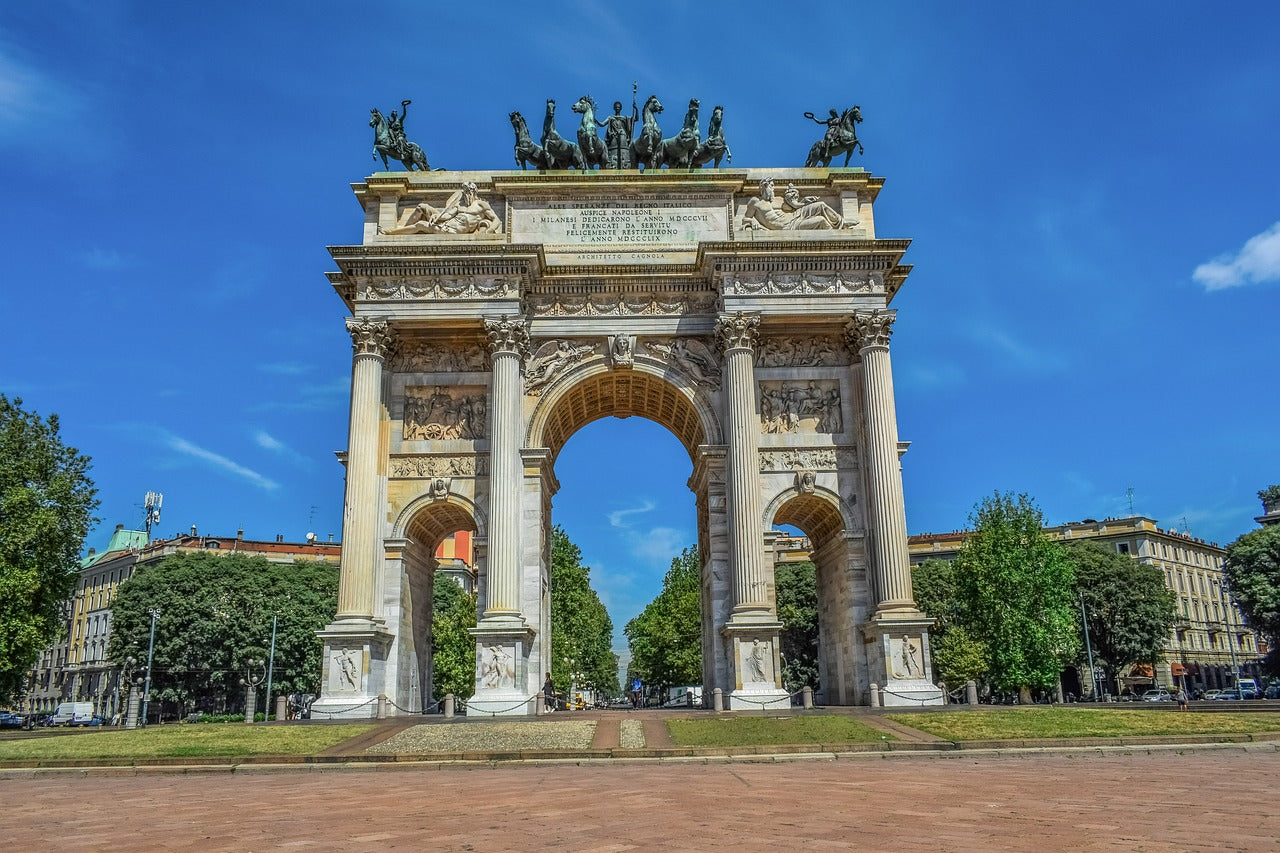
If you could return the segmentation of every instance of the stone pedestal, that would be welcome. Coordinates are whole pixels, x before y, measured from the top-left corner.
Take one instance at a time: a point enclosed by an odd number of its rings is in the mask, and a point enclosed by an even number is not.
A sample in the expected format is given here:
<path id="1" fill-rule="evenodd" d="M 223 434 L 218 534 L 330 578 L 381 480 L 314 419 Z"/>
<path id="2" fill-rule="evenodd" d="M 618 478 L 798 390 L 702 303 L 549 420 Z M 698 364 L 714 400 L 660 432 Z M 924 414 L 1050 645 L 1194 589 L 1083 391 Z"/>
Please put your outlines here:
<path id="1" fill-rule="evenodd" d="M 524 686 L 529 682 L 528 661 L 535 633 L 519 620 L 486 619 L 470 632 L 477 640 L 477 677 L 475 694 L 467 701 L 467 715 L 476 717 L 499 716 L 528 716 L 537 714 L 537 692 L 525 692 Z"/>
<path id="2" fill-rule="evenodd" d="M 373 718 L 376 712 L 375 701 L 385 681 L 387 656 L 393 637 L 382 625 L 372 620 L 351 619 L 335 621 L 317 634 L 324 643 L 321 697 L 311 705 L 312 713 L 320 718 Z"/>
<path id="3" fill-rule="evenodd" d="M 786 709 L 790 707 L 790 698 L 781 681 L 780 632 L 783 625 L 775 620 L 745 624 L 732 622 L 722 628 L 726 652 L 730 657 L 730 668 L 734 675 L 735 685 L 729 696 L 728 710 L 757 711 L 768 709 Z"/>
<path id="4" fill-rule="evenodd" d="M 867 643 L 868 664 L 873 680 L 879 684 L 882 704 L 886 707 L 918 707 L 922 705 L 944 704 L 942 691 L 930 681 L 931 657 L 928 639 L 928 629 L 933 623 L 933 619 L 918 614 L 897 618 L 878 618 L 863 628 Z"/>

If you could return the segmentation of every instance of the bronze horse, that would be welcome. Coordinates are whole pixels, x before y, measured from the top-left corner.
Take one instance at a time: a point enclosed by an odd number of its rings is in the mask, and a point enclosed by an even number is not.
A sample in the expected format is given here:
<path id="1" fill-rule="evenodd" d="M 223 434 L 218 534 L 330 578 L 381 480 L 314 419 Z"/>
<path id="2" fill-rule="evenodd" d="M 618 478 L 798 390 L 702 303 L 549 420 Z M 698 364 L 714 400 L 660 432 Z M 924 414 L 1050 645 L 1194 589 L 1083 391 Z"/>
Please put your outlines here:
<path id="1" fill-rule="evenodd" d="M 575 168 L 581 170 L 586 169 L 580 146 L 569 142 L 560 136 L 556 130 L 554 122 L 555 102 L 552 98 L 546 101 L 546 111 L 541 142 L 548 162 L 547 169 L 564 169 Z"/>
<path id="2" fill-rule="evenodd" d="M 531 139 L 526 122 L 520 112 L 516 111 L 509 114 L 509 118 L 515 132 L 515 160 L 522 170 L 527 169 L 527 164 L 531 163 L 535 169 L 544 170 L 548 168 L 548 162 L 545 150 Z"/>
<path id="3" fill-rule="evenodd" d="M 388 156 L 398 160 L 409 170 L 429 171 L 430 167 L 423 151 L 416 143 L 406 142 L 402 145 L 392 135 L 388 121 L 377 108 L 372 108 L 369 125 L 374 128 L 375 135 L 374 144 L 374 160 L 380 155 L 384 166 L 384 170 L 389 170 Z"/>
<path id="4" fill-rule="evenodd" d="M 607 159 L 604 143 L 600 138 L 597 130 L 599 123 L 595 118 L 596 104 L 590 95 L 583 95 L 571 108 L 573 112 L 582 114 L 582 120 L 577 132 L 578 144 L 585 167 L 599 169 L 604 167 Z"/>

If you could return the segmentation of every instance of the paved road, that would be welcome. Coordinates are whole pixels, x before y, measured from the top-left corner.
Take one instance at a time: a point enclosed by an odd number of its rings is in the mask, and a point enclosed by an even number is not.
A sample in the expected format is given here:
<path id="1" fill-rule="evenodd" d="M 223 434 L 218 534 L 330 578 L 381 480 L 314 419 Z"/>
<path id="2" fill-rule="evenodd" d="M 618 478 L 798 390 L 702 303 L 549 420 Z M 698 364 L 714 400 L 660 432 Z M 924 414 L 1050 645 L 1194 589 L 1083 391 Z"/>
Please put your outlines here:
<path id="1" fill-rule="evenodd" d="M 821 762 L 495 767 L 420 769 L 384 766 L 375 769 L 133 776 L 48 774 L 0 779 L 0 836 L 9 850 L 408 850 L 771 850 L 867 849 L 904 851 L 1081 850 L 1179 851 L 1201 849 L 1276 850 L 1280 845 L 1280 811 L 1275 804 L 1278 755 L 1269 745 L 1266 751 L 1212 750 L 1127 754 L 1035 754 L 940 757 L 864 757 Z"/>

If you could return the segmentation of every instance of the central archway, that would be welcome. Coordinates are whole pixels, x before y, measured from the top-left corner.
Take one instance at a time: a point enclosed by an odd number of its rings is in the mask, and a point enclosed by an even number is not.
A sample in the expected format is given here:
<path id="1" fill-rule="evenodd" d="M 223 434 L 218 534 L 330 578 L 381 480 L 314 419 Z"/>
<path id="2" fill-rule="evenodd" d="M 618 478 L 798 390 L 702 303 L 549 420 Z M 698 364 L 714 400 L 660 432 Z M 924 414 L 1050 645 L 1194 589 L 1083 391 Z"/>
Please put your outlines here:
<path id="1" fill-rule="evenodd" d="M 724 652 L 724 642 L 714 627 L 728 620 L 730 606 L 723 436 L 716 410 L 718 388 L 695 382 L 657 359 L 638 357 L 630 369 L 620 370 L 593 363 L 567 373 L 539 398 L 529 419 L 526 448 L 543 448 L 546 461 L 539 475 L 544 507 L 538 537 L 545 578 L 549 573 L 549 550 L 551 523 L 550 500 L 560 487 L 553 468 L 566 442 L 583 427 L 606 417 L 640 417 L 664 427 L 679 441 L 689 455 L 694 470 L 687 483 L 695 498 L 699 560 L 701 567 L 702 662 L 704 695 L 710 698 L 712 686 L 728 684 L 730 666 Z M 545 631 L 540 647 L 545 660 L 550 660 L 550 630 Z M 547 628 L 555 614 L 547 614 Z"/>

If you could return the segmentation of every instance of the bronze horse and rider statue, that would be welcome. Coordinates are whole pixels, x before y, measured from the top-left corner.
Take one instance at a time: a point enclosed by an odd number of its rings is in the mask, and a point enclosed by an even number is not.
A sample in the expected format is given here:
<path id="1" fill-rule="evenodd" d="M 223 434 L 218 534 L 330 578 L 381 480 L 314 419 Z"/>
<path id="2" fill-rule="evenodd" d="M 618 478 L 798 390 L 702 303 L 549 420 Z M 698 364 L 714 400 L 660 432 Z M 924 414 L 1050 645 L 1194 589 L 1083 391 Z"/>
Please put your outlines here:
<path id="1" fill-rule="evenodd" d="M 389 170 L 388 157 L 398 160 L 409 170 L 430 171 L 430 167 L 423 151 L 420 146 L 407 140 L 404 130 L 404 120 L 411 101 L 407 99 L 401 102 L 402 113 L 398 114 L 393 109 L 388 119 L 376 108 L 372 108 L 369 124 L 374 130 L 373 159 L 381 157 L 385 170 Z"/>
<path id="2" fill-rule="evenodd" d="M 862 122 L 860 107 L 855 105 L 839 115 L 835 109 L 830 109 L 828 119 L 819 119 L 811 112 L 804 112 L 805 118 L 827 127 L 825 137 L 812 145 L 805 163 L 806 167 L 829 167 L 832 161 L 841 154 L 845 155 L 844 167 L 848 166 L 852 152 L 856 149 L 859 154 L 864 154 L 863 147 L 856 134 L 856 125 Z"/>
<path id="3" fill-rule="evenodd" d="M 723 106 L 714 106 L 704 140 L 699 129 L 699 99 L 690 99 L 682 127 L 676 135 L 664 138 L 658 121 L 664 107 L 655 95 L 649 96 L 642 109 L 637 107 L 634 88 L 630 114 L 624 113 L 622 101 L 613 102 L 613 114 L 598 120 L 599 107 L 591 95 L 583 95 L 570 108 L 581 116 L 574 143 L 558 134 L 555 123 L 556 100 L 547 98 L 541 140 L 534 142 L 522 113 L 514 111 L 508 115 L 515 135 L 514 160 L 521 169 L 553 170 L 576 169 L 695 169 L 708 164 L 719 169 L 723 160 L 732 163 L 732 155 L 723 132 Z M 823 138 L 811 146 L 804 166 L 828 168 L 843 153 L 846 168 L 854 151 L 865 154 L 857 135 L 857 125 L 863 120 L 857 104 L 840 113 L 831 108 L 826 119 L 805 111 L 804 117 L 827 128 Z M 392 111 L 387 118 L 374 107 L 369 124 L 375 131 L 373 159 L 381 158 L 385 169 L 389 169 L 389 158 L 400 161 L 406 169 L 427 171 L 431 168 L 421 147 L 405 138 L 404 123 L 411 100 L 401 101 L 402 112 Z M 597 130 L 606 130 L 602 141 Z"/>

